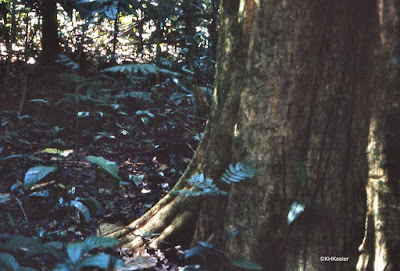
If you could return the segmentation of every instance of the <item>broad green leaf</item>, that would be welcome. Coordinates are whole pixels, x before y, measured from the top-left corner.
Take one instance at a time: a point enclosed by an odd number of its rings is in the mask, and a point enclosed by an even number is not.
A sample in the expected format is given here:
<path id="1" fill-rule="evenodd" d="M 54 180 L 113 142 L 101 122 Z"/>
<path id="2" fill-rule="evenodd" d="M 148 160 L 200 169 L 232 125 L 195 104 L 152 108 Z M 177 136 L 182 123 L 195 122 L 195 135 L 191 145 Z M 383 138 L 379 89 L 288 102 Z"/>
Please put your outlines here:
<path id="1" fill-rule="evenodd" d="M 72 263 L 77 264 L 84 254 L 85 254 L 91 250 L 88 248 L 87 244 L 83 242 L 78 242 L 74 243 L 69 243 L 67 247 L 67 253 Z"/>
<path id="2" fill-rule="evenodd" d="M 186 251 L 184 258 L 187 259 L 187 258 L 202 254 L 203 253 L 208 249 L 202 246 L 195 246 Z"/>
<path id="3" fill-rule="evenodd" d="M 105 269 L 109 267 L 114 267 L 112 268 L 119 267 L 123 267 L 124 265 L 123 261 L 112 256 L 107 254 L 98 254 L 93 256 L 84 258 L 84 260 L 80 263 L 80 267 L 93 266 L 99 267 Z"/>
<path id="4" fill-rule="evenodd" d="M 56 167 L 48 166 L 38 166 L 36 167 L 30 168 L 26 173 L 25 175 L 24 184 L 25 189 L 29 189 L 34 185 L 45 177 L 52 172 L 56 171 Z"/>
<path id="5" fill-rule="evenodd" d="M 90 236 L 85 239 L 84 242 L 90 250 L 91 250 L 98 247 L 113 247 L 119 244 L 119 242 L 117 239 L 108 237 L 96 236 Z"/>
<path id="6" fill-rule="evenodd" d="M 63 246 L 63 243 L 61 242 L 53 241 L 51 242 L 45 243 L 44 245 L 46 248 L 53 249 L 61 250 Z"/>
<path id="7" fill-rule="evenodd" d="M 297 202 L 293 202 L 289 211 L 288 216 L 288 224 L 290 224 L 297 219 L 299 215 L 303 212 L 304 212 L 305 206 L 305 204 L 302 204 Z"/>
<path id="8" fill-rule="evenodd" d="M 104 209 L 101 205 L 95 198 L 91 197 L 90 197 L 86 199 L 80 199 L 81 202 L 88 208 L 91 213 L 101 214 L 104 213 Z"/>
<path id="9" fill-rule="evenodd" d="M 121 181 L 122 181 L 118 174 L 118 167 L 115 162 L 112 162 L 102 157 L 91 156 L 87 156 L 86 159 L 91 162 L 98 165 L 112 176 L 117 179 Z"/>
<path id="10" fill-rule="evenodd" d="M 250 261 L 243 259 L 239 259 L 237 260 L 232 260 L 232 264 L 239 267 L 246 269 L 253 270 L 263 270 L 262 266 L 259 265 Z"/>
<path id="11" fill-rule="evenodd" d="M 0 265 L 2 269 L 0 270 L 9 271 L 16 271 L 19 269 L 19 265 L 18 263 L 12 255 L 7 253 L 0 253 Z"/>
<path id="12" fill-rule="evenodd" d="M 31 268 L 25 267 L 20 266 L 13 256 L 11 254 L 5 253 L 0 253 L 0 270 L 3 271 L 36 271 L 36 270 Z"/>
<path id="13" fill-rule="evenodd" d="M 83 216 L 86 223 L 88 223 L 90 220 L 90 214 L 89 210 L 84 204 L 79 201 L 75 200 L 71 200 L 70 202 L 71 206 L 75 207 L 82 215 Z"/>
<path id="14" fill-rule="evenodd" d="M 53 241 L 51 242 L 50 242 L 43 244 L 43 248 L 44 247 L 54 256 L 58 258 L 65 258 L 65 254 L 62 250 L 63 246 L 63 243 L 54 241 Z"/>
<path id="15" fill-rule="evenodd" d="M 20 248 L 24 248 L 26 250 L 26 254 L 27 256 L 31 256 L 41 254 L 49 252 L 48 251 L 42 244 L 39 239 L 35 238 L 27 237 L 20 235 L 12 235 L 14 236 L 10 236 L 5 240 L 1 242 L 0 243 L 0 249 L 1 249 L 18 253 L 20 249 Z"/>

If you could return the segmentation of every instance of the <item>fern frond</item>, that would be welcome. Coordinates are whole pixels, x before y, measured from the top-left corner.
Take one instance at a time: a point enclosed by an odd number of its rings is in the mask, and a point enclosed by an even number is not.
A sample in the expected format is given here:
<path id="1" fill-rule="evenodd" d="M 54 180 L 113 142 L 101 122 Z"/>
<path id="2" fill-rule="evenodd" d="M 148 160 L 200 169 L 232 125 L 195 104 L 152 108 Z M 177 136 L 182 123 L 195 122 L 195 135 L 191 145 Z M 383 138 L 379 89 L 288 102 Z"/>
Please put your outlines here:
<path id="1" fill-rule="evenodd" d="M 116 95 L 116 98 L 120 99 L 124 99 L 128 97 L 129 97 L 145 101 L 152 102 L 152 100 L 151 93 L 147 92 L 139 91 L 132 91 L 128 92 L 119 94 Z"/>
<path id="2" fill-rule="evenodd" d="M 144 75 L 154 74 L 161 73 L 177 77 L 182 75 L 180 73 L 169 71 L 171 70 L 164 69 L 159 67 L 154 64 L 126 64 L 124 65 L 119 65 L 115 66 L 102 70 L 102 72 L 119 73 L 137 74 L 140 73 Z"/>
<path id="3" fill-rule="evenodd" d="M 75 70 L 79 68 L 79 64 L 78 64 L 70 59 L 70 58 L 62 54 L 59 54 L 57 57 L 56 62 L 57 62 L 68 68 L 72 69 L 70 70 Z"/>
<path id="4" fill-rule="evenodd" d="M 253 177 L 261 173 L 258 169 L 254 168 L 249 165 L 244 163 L 238 162 L 235 166 L 231 164 L 229 165 L 229 169 L 226 169 L 224 174 L 222 175 L 221 180 L 225 182 L 226 183 L 231 184 L 232 182 L 236 182 L 236 183 Z"/>
<path id="5" fill-rule="evenodd" d="M 209 178 L 205 178 L 203 173 L 197 174 L 191 176 L 187 181 L 191 186 L 195 187 L 195 190 L 172 190 L 171 193 L 174 194 L 179 194 L 187 196 L 217 195 L 227 195 L 227 192 L 219 189 L 213 182 L 213 180 Z M 226 183 L 230 184 L 233 182 L 239 182 L 253 177 L 260 174 L 260 170 L 254 168 L 247 164 L 238 162 L 235 166 L 231 164 L 229 165 L 229 169 L 227 169 L 221 178 Z"/>
<path id="6" fill-rule="evenodd" d="M 174 190 L 170 192 L 173 194 L 179 194 L 187 196 L 192 196 L 213 195 L 227 195 L 227 192 L 220 190 L 219 189 L 214 183 L 213 185 L 213 180 L 208 178 L 204 178 L 204 174 L 196 174 L 192 176 L 186 181 L 191 185 L 199 190 Z"/>

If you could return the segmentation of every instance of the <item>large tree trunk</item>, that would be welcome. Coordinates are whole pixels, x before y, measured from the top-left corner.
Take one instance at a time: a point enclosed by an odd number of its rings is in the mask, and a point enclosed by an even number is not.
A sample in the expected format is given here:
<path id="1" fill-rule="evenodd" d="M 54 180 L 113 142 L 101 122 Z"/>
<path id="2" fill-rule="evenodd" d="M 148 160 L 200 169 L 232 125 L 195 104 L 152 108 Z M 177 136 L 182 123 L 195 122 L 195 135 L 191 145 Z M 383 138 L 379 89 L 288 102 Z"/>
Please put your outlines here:
<path id="1" fill-rule="evenodd" d="M 229 187 L 228 197 L 207 197 L 200 200 L 196 198 L 168 195 L 140 219 L 110 236 L 118 236 L 129 246 L 137 248 L 146 244 L 141 236 L 145 231 L 162 234 L 150 244 L 157 247 L 162 242 L 178 236 L 190 238 L 194 231 L 193 242 L 207 240 L 232 258 L 245 258 L 258 263 L 266 270 L 355 270 L 366 270 L 369 266 L 381 271 L 386 267 L 395 270 L 388 257 L 398 241 L 398 203 L 389 184 L 390 175 L 381 168 L 384 133 L 383 123 L 387 110 L 380 109 L 389 104 L 390 81 L 394 81 L 394 72 L 389 64 L 390 49 L 394 41 L 393 33 L 384 35 L 388 24 L 393 26 L 397 20 L 394 7 L 387 1 L 360 0 L 318 1 L 225 0 L 222 4 L 216 82 L 212 117 L 207 127 L 206 133 L 191 164 L 174 189 L 186 187 L 185 180 L 195 173 L 202 171 L 222 188 L 227 187 L 217 182 L 228 165 L 242 160 L 253 161 L 263 174 Z M 209 256 L 207 270 L 233 270 L 225 260 Z M 293 202 L 305 204 L 305 211 L 288 226 L 288 213 Z M 228 231 L 244 229 L 232 239 L 227 238 Z M 346 257 L 337 263 L 334 258 L 320 257 Z M 378 178 L 384 184 L 382 189 L 377 186 Z M 386 197 L 392 200 L 389 204 L 383 202 Z M 372 155 L 371 146 L 379 153 Z M 360 245 L 362 256 L 358 262 Z M 388 219 L 395 212 L 394 218 Z"/>
<path id="2" fill-rule="evenodd" d="M 357 264 L 357 270 L 400 270 L 400 185 L 400 144 L 400 113 L 398 91 L 399 73 L 389 61 L 391 57 L 390 53 L 399 39 L 399 1 L 378 0 L 379 12 L 379 30 L 380 34 L 379 45 L 376 52 L 375 62 L 371 63 L 376 71 L 374 75 L 374 80 L 377 91 L 372 94 L 370 132 L 367 151 L 369 166 L 368 183 L 366 188 L 367 194 L 367 213 L 365 219 L 365 232 L 363 241 L 359 249 L 361 255 Z M 394 56 L 398 58 L 399 54 Z"/>

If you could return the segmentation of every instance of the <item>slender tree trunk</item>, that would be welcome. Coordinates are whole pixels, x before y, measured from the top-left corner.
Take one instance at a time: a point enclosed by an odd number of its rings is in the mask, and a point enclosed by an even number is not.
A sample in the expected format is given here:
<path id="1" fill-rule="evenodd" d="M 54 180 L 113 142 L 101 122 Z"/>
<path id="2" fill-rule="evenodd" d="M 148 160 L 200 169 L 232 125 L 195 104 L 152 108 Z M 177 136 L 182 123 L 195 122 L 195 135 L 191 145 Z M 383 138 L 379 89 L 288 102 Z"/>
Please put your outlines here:
<path id="1" fill-rule="evenodd" d="M 40 10 L 42 15 L 42 54 L 43 58 L 47 61 L 52 59 L 55 55 L 59 53 L 59 43 L 58 32 L 57 11 L 56 0 L 43 0 L 41 6 Z"/>
<path id="2" fill-rule="evenodd" d="M 258 263 L 266 270 L 355 270 L 366 270 L 371 265 L 375 270 L 396 269 L 390 259 L 399 238 L 398 205 L 390 179 L 396 178 L 380 167 L 387 155 L 382 152 L 385 133 L 383 122 L 389 107 L 393 107 L 393 99 L 388 93 L 395 76 L 388 63 L 394 37 L 393 26 L 398 19 L 394 7 L 387 0 L 321 1 L 224 0 L 221 6 L 221 11 L 216 84 L 212 116 L 203 139 L 191 164 L 174 189 L 185 187 L 185 180 L 195 173 L 201 171 L 214 180 L 221 189 L 229 189 L 218 181 L 228 165 L 240 161 L 254 161 L 254 165 L 262 171 L 260 176 L 230 186 L 228 197 L 206 197 L 202 199 L 168 195 L 145 215 L 126 228 L 114 234 L 133 247 L 144 246 L 143 238 L 137 236 L 149 230 L 162 235 L 151 243 L 156 246 L 174 236 L 174 232 L 185 233 L 180 226 L 191 225 L 189 233 L 193 233 L 193 221 L 197 222 L 192 244 L 206 240 L 225 253 L 231 259 L 244 258 Z M 226 258 L 207 256 L 207 270 L 234 270 Z M 294 202 L 306 207 L 295 221 L 288 223 L 288 214 Z M 228 238 L 230 232 L 240 232 L 234 238 Z"/>

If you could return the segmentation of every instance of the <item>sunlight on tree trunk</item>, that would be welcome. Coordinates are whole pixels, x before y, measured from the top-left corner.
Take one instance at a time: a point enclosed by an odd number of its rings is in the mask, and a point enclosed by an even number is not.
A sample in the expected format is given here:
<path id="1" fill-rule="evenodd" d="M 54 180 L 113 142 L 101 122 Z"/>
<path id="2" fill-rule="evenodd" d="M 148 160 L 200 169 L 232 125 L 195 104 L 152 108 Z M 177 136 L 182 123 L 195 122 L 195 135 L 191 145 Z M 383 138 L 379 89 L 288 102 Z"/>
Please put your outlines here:
<path id="1" fill-rule="evenodd" d="M 399 212 L 400 208 L 399 197 L 399 180 L 398 169 L 394 169 L 392 164 L 398 157 L 398 151 L 393 140 L 400 132 L 398 128 L 400 124 L 398 103 L 398 99 L 395 94 L 398 74 L 393 65 L 387 65 L 392 50 L 399 38 L 398 12 L 399 8 L 393 1 L 382 0 L 378 2 L 380 34 L 379 45 L 374 66 L 376 70 L 375 83 L 377 91 L 372 99 L 369 144 L 367 150 L 369 169 L 367 189 L 367 212 L 365 222 L 365 232 L 363 241 L 359 249 L 361 253 L 357 266 L 357 270 L 400 270 L 398 249 L 400 238 L 400 223 Z"/>
<path id="2" fill-rule="evenodd" d="M 167 195 L 142 217 L 126 227 L 107 235 L 120 238 L 128 247 L 143 248 L 146 244 L 156 247 L 165 242 L 177 243 L 184 238 L 192 240 L 192 245 L 199 241 L 207 241 L 226 253 L 232 259 L 246 259 L 258 263 L 266 270 L 355 270 L 366 270 L 372 266 L 376 270 L 396 270 L 389 255 L 399 240 L 398 203 L 389 184 L 390 176 L 381 168 L 384 137 L 383 123 L 388 111 L 381 109 L 394 101 L 389 92 L 393 92 L 394 72 L 388 64 L 391 49 L 394 45 L 393 29 L 397 18 L 395 7 L 382 0 L 378 4 L 374 1 L 302 1 L 290 4 L 285 1 L 225 0 L 221 5 L 221 12 L 216 83 L 212 116 L 203 139 L 191 164 L 174 189 L 187 188 L 186 180 L 195 173 L 203 172 L 223 189 L 229 189 L 218 180 L 229 164 L 241 161 L 252 161 L 262 172 L 260 176 L 230 186 L 228 197 L 207 197 L 201 198 Z M 293 201 L 307 206 L 299 218 L 288 226 L 288 213 Z M 208 259 L 207 270 L 235 270 L 217 257 Z M 143 238 L 147 232 L 161 234 L 147 244 Z M 332 262 L 327 257 L 342 257 L 342 261 Z M 227 237 L 231 231 L 241 232 L 233 238 Z"/>

